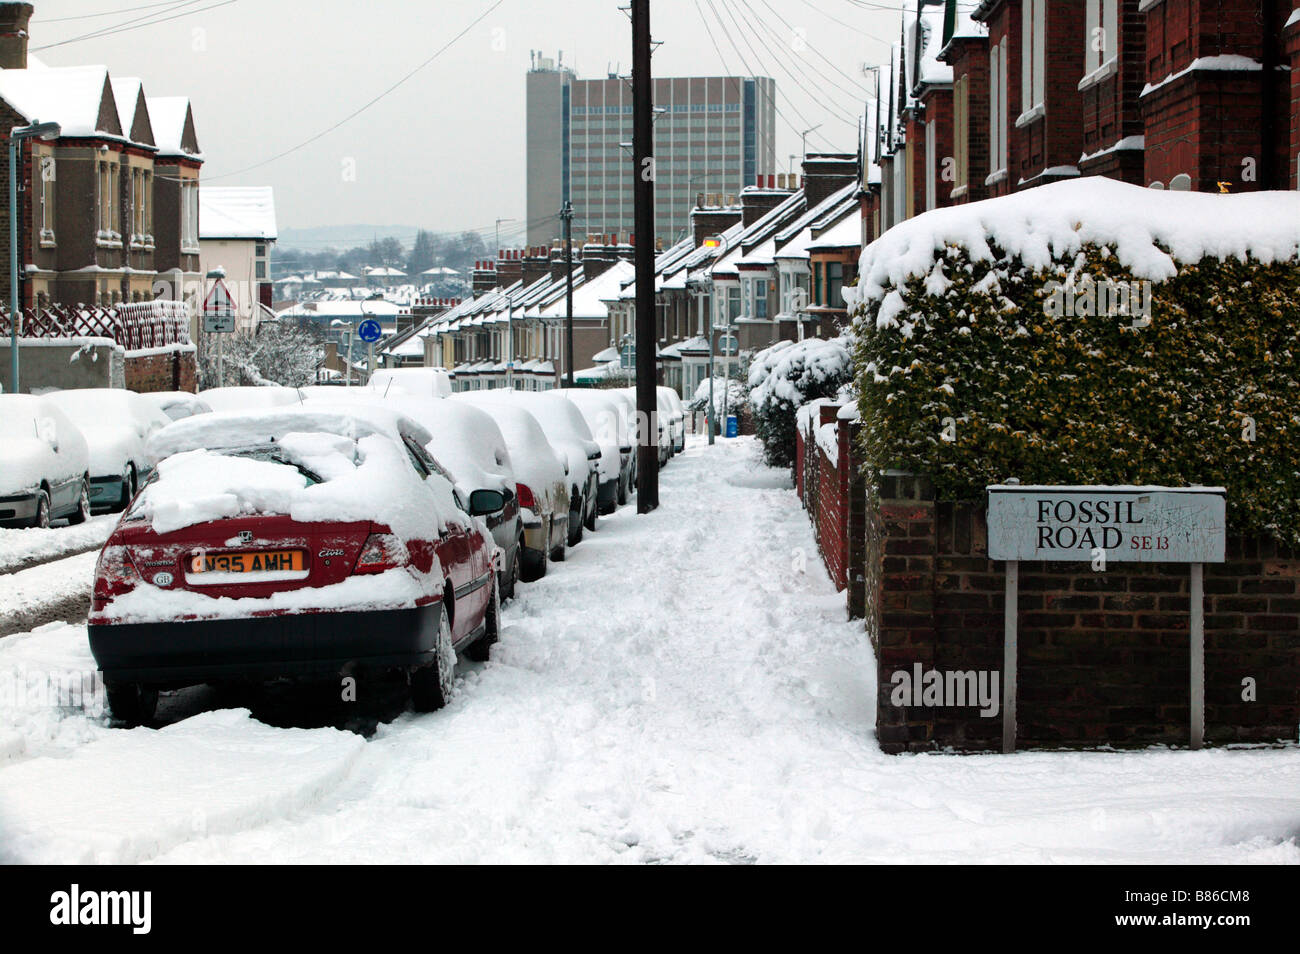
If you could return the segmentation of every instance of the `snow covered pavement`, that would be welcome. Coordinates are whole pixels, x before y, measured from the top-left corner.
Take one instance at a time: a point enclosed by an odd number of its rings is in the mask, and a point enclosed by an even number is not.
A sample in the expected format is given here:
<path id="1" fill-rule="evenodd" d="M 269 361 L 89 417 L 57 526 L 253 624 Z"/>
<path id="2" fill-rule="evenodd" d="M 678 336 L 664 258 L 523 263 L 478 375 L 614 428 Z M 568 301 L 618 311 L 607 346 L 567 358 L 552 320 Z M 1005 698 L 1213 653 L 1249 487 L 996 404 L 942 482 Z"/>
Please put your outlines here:
<path id="1" fill-rule="evenodd" d="M 205 711 L 160 729 L 109 730 L 101 718 L 40 705 L 15 690 L 37 674 L 93 668 L 82 627 L 59 624 L 0 640 L 0 861 L 316 862 L 487 861 L 581 862 L 1300 862 L 1300 749 L 1018 754 L 1014 756 L 883 756 L 873 740 L 874 662 L 860 625 L 845 620 L 844 603 L 820 567 L 808 523 L 782 475 L 763 467 L 748 438 L 708 447 L 691 438 L 689 449 L 661 474 L 661 510 L 644 518 L 624 507 L 505 610 L 503 637 L 488 665 L 461 664 L 457 698 L 440 713 L 402 715 L 367 738 L 332 728 L 273 728 L 236 709 Z"/>

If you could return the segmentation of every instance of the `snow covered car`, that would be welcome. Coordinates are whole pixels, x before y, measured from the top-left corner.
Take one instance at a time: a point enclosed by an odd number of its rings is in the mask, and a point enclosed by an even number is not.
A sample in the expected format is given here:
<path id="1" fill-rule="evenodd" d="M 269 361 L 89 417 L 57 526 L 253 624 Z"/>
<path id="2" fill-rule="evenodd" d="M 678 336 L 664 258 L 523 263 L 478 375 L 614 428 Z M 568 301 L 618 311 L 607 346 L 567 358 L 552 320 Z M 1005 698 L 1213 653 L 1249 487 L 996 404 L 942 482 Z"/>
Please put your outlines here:
<path id="1" fill-rule="evenodd" d="M 333 678 L 356 671 L 399 669 L 408 672 L 413 705 L 420 712 L 440 708 L 450 696 L 457 650 L 483 660 L 498 634 L 497 549 L 475 513 L 501 509 L 501 493 L 483 489 L 462 503 L 442 467 L 424 450 L 431 437 L 419 424 L 390 410 L 362 406 L 344 409 L 285 409 L 205 415 L 178 422 L 156 436 L 152 448 L 161 459 L 155 477 L 143 489 L 103 547 L 96 567 L 89 624 L 90 647 L 103 676 L 110 711 L 119 720 L 133 724 L 151 719 L 159 690 L 201 683 L 256 682 L 288 677 Z"/>
<path id="2" fill-rule="evenodd" d="M 523 407 L 504 402 L 486 402 L 475 405 L 490 416 L 499 428 L 509 450 L 516 483 L 516 491 L 524 533 L 521 578 L 528 582 L 545 576 L 549 561 L 564 561 L 570 517 L 570 498 L 567 463 L 551 445 L 536 418 Z M 471 404 L 458 398 L 454 403 Z"/>
<path id="3" fill-rule="evenodd" d="M 368 388 L 332 388 L 302 389 L 313 394 L 306 404 L 310 407 L 358 401 L 380 405 L 406 415 L 426 428 L 433 437 L 425 449 L 448 471 L 463 499 L 468 499 L 478 488 L 501 491 L 504 501 L 502 509 L 482 516 L 502 552 L 498 583 L 502 600 L 513 598 L 520 575 L 524 530 L 516 489 L 516 481 L 508 447 L 499 427 L 485 411 L 466 403 L 410 396 L 410 392 L 394 387 L 391 397 L 383 398 Z"/>
<path id="4" fill-rule="evenodd" d="M 580 411 L 570 402 L 555 394 L 517 391 L 509 389 L 491 389 L 478 391 L 462 392 L 455 397 L 475 403 L 507 402 L 522 407 L 535 417 L 555 451 L 565 458 L 568 466 L 569 500 L 568 545 L 573 546 L 582 540 L 584 529 L 595 530 L 598 513 L 598 493 L 602 453 Z"/>
<path id="5" fill-rule="evenodd" d="M 412 368 L 377 369 L 371 374 L 367 387 L 382 393 L 390 392 L 392 388 L 400 388 L 417 397 L 436 398 L 449 397 L 452 393 L 450 373 L 445 368 L 411 367 Z"/>
<path id="6" fill-rule="evenodd" d="M 86 388 L 51 392 L 44 396 L 62 411 L 81 431 L 89 450 L 90 498 L 92 510 L 100 513 L 120 510 L 128 505 L 139 487 L 152 471 L 154 459 L 146 449 L 147 441 L 157 431 L 171 424 L 170 418 L 140 394 L 121 388 Z"/>
<path id="7" fill-rule="evenodd" d="M 669 417 L 668 424 L 672 453 L 681 453 L 685 447 L 685 409 L 677 392 L 674 388 L 665 386 L 658 386 L 657 391 L 661 399 L 661 407 L 667 409 Z"/>
<path id="8" fill-rule="evenodd" d="M 198 397 L 210 406 L 213 411 L 231 411 L 278 407 L 300 404 L 303 398 L 298 389 L 276 385 L 271 386 L 230 386 L 206 389 L 199 392 Z"/>
<path id="9" fill-rule="evenodd" d="M 203 413 L 209 413 L 214 409 L 194 393 L 182 391 L 167 391 L 165 392 L 147 392 L 140 395 L 156 406 L 171 420 L 177 420 Z"/>
<path id="10" fill-rule="evenodd" d="M 90 495 L 87 444 L 79 429 L 51 402 L 44 398 L 26 394 L 0 394 L 0 526 L 48 527 L 53 519 L 67 517 L 71 523 L 82 523 L 90 515 Z"/>
<path id="11" fill-rule="evenodd" d="M 586 421 L 594 439 L 602 448 L 598 501 L 600 513 L 607 514 L 626 503 L 632 488 L 634 453 L 634 438 L 625 402 L 607 391 L 575 388 L 571 389 L 557 389 L 554 393 L 560 394 L 577 406 Z"/>
<path id="12" fill-rule="evenodd" d="M 661 467 L 666 464 L 672 455 L 673 441 L 671 426 L 671 411 L 663 394 L 656 390 L 656 417 L 658 452 L 658 460 Z M 636 388 L 629 388 L 619 389 L 620 393 L 626 395 L 630 400 L 634 409 L 636 408 Z M 640 420 L 639 416 L 635 419 Z"/>

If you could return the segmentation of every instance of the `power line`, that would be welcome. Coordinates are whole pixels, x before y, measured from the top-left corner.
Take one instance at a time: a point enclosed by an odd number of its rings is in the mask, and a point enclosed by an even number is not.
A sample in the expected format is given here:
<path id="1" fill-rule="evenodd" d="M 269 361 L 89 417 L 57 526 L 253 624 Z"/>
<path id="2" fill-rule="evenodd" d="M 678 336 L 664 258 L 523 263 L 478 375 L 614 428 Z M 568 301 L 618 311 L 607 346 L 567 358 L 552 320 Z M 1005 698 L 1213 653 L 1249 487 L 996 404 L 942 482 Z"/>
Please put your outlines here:
<path id="1" fill-rule="evenodd" d="M 89 19 L 121 14 L 141 10 L 174 5 L 179 0 L 163 0 L 163 2 L 149 4 L 133 7 L 122 8 L 114 10 L 52 18 L 38 18 L 41 24 Z"/>
<path id="2" fill-rule="evenodd" d="M 173 13 L 183 7 L 188 7 L 202 0 L 185 0 L 157 14 L 150 14 L 113 26 L 101 28 L 95 31 L 65 40 L 33 48 L 32 52 L 38 52 L 90 39 L 101 38 L 150 26 L 231 4 L 237 0 L 226 0 L 193 10 L 185 10 Z M 170 13 L 170 16 L 162 16 L 161 13 Z"/>
<path id="3" fill-rule="evenodd" d="M 825 94 L 821 104 L 836 118 L 848 124 L 853 124 L 843 106 L 830 99 L 830 89 L 819 88 L 818 80 L 807 73 L 798 57 L 793 57 L 792 61 L 802 77 L 810 82 L 816 91 Z M 753 16 L 752 20 L 748 22 L 749 29 L 753 32 L 755 38 L 771 56 L 774 61 L 779 59 L 778 52 L 773 50 L 754 26 L 754 22 L 761 24 L 765 30 L 772 32 L 771 28 L 752 7 L 745 3 L 746 7 Z M 863 94 L 856 91 L 849 91 L 855 102 Z M 799 84 L 801 88 L 816 100 L 816 94 Z M 788 67 L 781 63 L 783 69 L 790 73 Z M 781 38 L 777 37 L 778 45 Z"/>
<path id="4" fill-rule="evenodd" d="M 214 176 L 205 177 L 207 181 L 234 176 L 262 167 L 293 153 L 317 141 L 352 120 L 401 86 L 431 63 L 503 4 L 504 0 L 497 0 L 493 4 L 425 60 L 386 89 L 364 104 L 327 128 L 294 146 L 257 163 L 240 169 Z"/>
<path id="5" fill-rule="evenodd" d="M 711 0 L 704 0 L 708 5 L 720 28 L 740 60 L 744 69 L 748 71 L 749 67 L 734 40 L 732 40 L 728 31 Z M 705 17 L 699 5 L 699 0 L 696 0 L 697 11 L 724 68 L 730 73 L 730 67 L 728 67 L 715 38 L 711 26 Z M 802 135 L 800 130 L 785 114 L 773 100 L 772 105 L 776 113 L 796 135 Z M 783 94 L 791 108 L 806 126 L 812 126 L 808 121 L 790 101 L 788 94 Z M 824 133 L 818 131 L 817 135 L 830 146 L 834 148 L 833 144 Z M 756 75 L 751 70 L 751 75 Z"/>
<path id="6" fill-rule="evenodd" d="M 850 91 L 855 97 L 870 92 L 866 85 L 841 69 L 805 38 L 805 45 L 815 53 L 833 69 L 853 85 L 855 89 Z M 766 0 L 761 0 L 764 6 L 768 8 L 787 28 L 793 31 L 793 26 Z M 775 32 L 769 25 L 765 24 L 775 36 Z M 818 74 L 826 77 L 819 69 Z"/>

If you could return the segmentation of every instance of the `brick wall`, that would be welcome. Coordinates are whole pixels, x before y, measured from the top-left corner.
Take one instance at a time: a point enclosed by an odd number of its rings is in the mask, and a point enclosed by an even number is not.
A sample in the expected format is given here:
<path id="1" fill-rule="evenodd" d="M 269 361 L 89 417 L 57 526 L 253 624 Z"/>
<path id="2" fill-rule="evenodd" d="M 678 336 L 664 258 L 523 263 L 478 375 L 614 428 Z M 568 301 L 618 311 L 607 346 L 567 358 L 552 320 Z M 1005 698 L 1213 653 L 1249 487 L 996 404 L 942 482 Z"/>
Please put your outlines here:
<path id="1" fill-rule="evenodd" d="M 1284 38 L 1285 47 L 1290 66 L 1290 114 L 1289 118 L 1290 136 L 1289 152 L 1285 168 L 1288 174 L 1285 187 L 1300 190 L 1300 19 L 1287 28 Z"/>
<path id="2" fill-rule="evenodd" d="M 1146 19 L 1138 10 L 1139 0 L 1118 0 L 1118 25 L 1114 72 L 1086 86 L 1080 94 L 1083 121 L 1082 134 L 1082 152 L 1095 158 L 1080 161 L 1080 171 L 1086 175 L 1102 175 L 1145 186 L 1143 149 L 1113 150 L 1114 145 L 1126 139 L 1144 135 L 1139 96 L 1146 80 Z"/>
<path id="3" fill-rule="evenodd" d="M 129 389 L 141 393 L 179 390 L 193 392 L 197 391 L 197 366 L 196 351 L 193 345 L 181 345 L 172 348 L 144 353 L 127 353 L 125 361 L 125 386 Z"/>
<path id="4" fill-rule="evenodd" d="M 1107 572 L 1093 572 L 1088 564 L 1022 563 L 1019 569 L 1018 746 L 1027 747 L 1131 746 L 1161 743 L 1185 745 L 1189 740 L 1188 567 L 1111 564 Z M 1005 564 L 988 560 L 984 502 L 937 501 L 927 479 L 897 475 L 880 477 L 880 498 L 868 502 L 865 575 L 868 626 L 878 660 L 877 732 L 880 745 L 887 753 L 949 747 L 965 751 L 1000 749 L 1001 717 L 981 718 L 976 710 L 893 706 L 893 673 L 914 669 L 1002 671 Z M 1267 539 L 1230 537 L 1226 563 L 1205 566 L 1206 738 L 1209 743 L 1295 741 L 1300 714 L 1300 556 Z M 1256 680 L 1257 701 L 1243 701 L 1243 678 Z"/>

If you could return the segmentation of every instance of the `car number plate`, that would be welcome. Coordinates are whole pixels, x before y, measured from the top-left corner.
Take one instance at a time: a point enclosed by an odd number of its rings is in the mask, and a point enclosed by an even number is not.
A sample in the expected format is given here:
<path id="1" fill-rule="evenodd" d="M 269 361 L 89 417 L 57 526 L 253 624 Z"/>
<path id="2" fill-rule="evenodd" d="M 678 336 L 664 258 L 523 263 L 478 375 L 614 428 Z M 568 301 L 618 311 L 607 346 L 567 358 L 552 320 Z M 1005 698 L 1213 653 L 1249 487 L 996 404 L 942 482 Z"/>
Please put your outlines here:
<path id="1" fill-rule="evenodd" d="M 305 568 L 303 550 L 285 550 L 210 554 L 204 553 L 192 555 L 188 572 L 195 574 L 210 572 L 246 574 L 289 571 L 302 572 Z"/>

